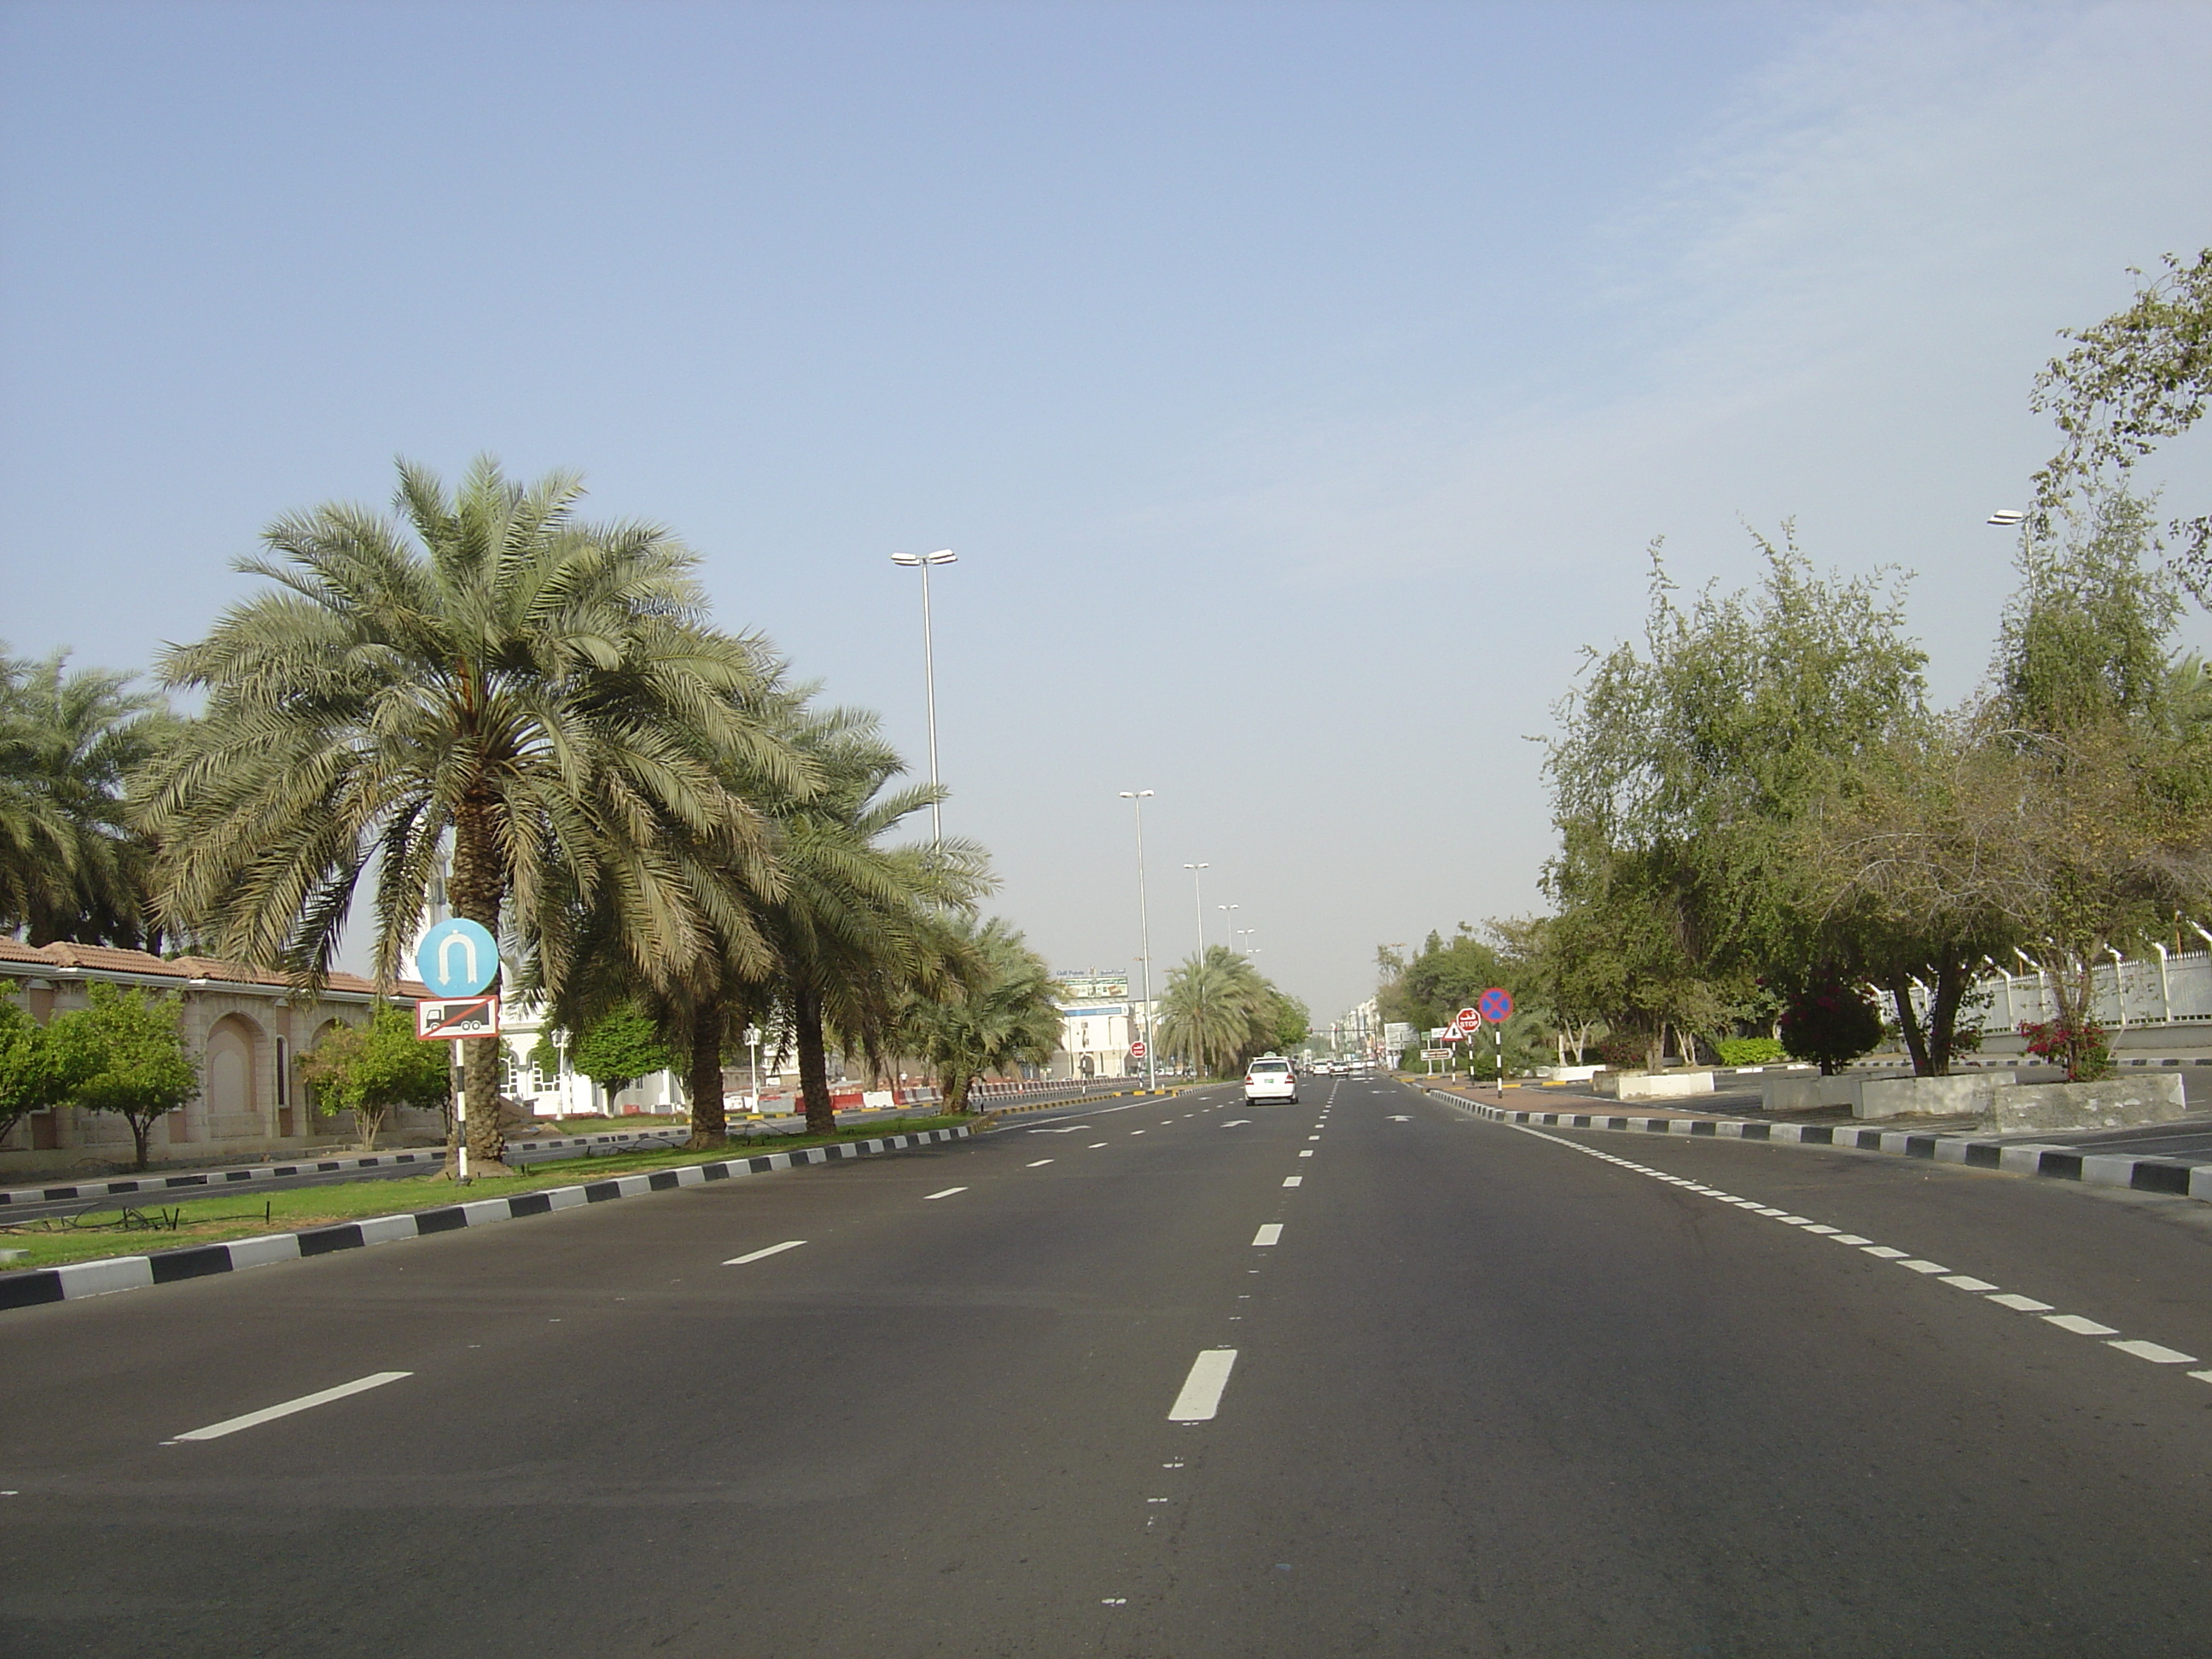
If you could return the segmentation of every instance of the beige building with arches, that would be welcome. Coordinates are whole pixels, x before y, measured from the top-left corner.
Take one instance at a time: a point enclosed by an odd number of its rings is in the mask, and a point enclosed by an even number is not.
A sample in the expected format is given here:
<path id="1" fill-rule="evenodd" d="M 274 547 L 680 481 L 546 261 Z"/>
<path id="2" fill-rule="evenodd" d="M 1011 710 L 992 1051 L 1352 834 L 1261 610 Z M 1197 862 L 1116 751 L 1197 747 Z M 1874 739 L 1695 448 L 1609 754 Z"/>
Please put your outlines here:
<path id="1" fill-rule="evenodd" d="M 349 975 L 333 975 L 328 986 L 311 1000 L 283 980 L 236 963 L 196 957 L 166 958 L 136 951 L 60 943 L 38 947 L 0 937 L 0 982 L 12 984 L 21 1006 L 40 1022 L 87 1003 L 86 986 L 97 982 L 181 996 L 185 1045 L 200 1069 L 200 1097 L 156 1122 L 149 1152 L 158 1162 L 301 1153 L 314 1141 L 350 1139 L 350 1121 L 319 1118 L 296 1072 L 296 1061 L 335 1024 L 363 1024 L 376 1000 L 371 981 Z M 120 1117 L 64 1108 L 31 1115 L 0 1140 L 0 1175 L 32 1176 L 131 1160 L 133 1148 L 128 1126 Z M 427 992 L 419 984 L 404 981 L 395 1000 L 410 1006 Z"/>

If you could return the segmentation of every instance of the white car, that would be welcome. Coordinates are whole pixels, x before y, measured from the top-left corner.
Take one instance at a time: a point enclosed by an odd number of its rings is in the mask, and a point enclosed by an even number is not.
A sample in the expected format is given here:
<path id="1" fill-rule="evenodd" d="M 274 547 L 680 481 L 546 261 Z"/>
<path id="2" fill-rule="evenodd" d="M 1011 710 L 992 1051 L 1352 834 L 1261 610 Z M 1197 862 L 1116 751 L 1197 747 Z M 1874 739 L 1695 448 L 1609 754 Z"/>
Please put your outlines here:
<path id="1" fill-rule="evenodd" d="M 1289 1060 L 1270 1056 L 1255 1059 L 1249 1063 L 1244 1082 L 1244 1097 L 1249 1104 L 1275 1102 L 1295 1103 L 1298 1100 L 1297 1074 Z"/>

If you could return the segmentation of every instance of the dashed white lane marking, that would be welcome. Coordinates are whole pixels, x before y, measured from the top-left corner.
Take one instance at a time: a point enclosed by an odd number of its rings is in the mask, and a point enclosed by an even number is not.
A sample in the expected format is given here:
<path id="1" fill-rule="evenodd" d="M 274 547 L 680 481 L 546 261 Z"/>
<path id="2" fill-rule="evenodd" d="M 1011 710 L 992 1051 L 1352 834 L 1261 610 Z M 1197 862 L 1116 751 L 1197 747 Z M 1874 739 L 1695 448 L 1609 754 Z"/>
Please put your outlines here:
<path id="1" fill-rule="evenodd" d="M 413 1375 L 407 1371 L 386 1371 L 375 1374 L 179 1435 L 175 1442 L 199 1442 L 213 1440 L 259 1425 L 372 1389 Z"/>
<path id="2" fill-rule="evenodd" d="M 1310 1149 L 1298 1151 L 1297 1156 L 1302 1158 L 1308 1158 L 1316 1155 Z"/>
<path id="3" fill-rule="evenodd" d="M 1284 1179 L 1282 1185 L 1285 1188 L 1299 1188 L 1302 1184 L 1302 1176 L 1292 1176 Z"/>
<path id="4" fill-rule="evenodd" d="M 1237 1349 L 1203 1350 L 1197 1357 L 1168 1415 L 1170 1421 L 1191 1422 L 1210 1420 L 1214 1417 L 1238 1354 Z"/>
<path id="5" fill-rule="evenodd" d="M 1853 1233 L 1844 1232 L 1789 1212 L 1757 1203 L 1579 1143 L 1518 1125 L 1508 1125 L 1517 1131 L 1716 1200 L 1816 1234 L 1942 1283 L 2012 1310 L 2040 1316 L 2045 1322 L 2077 1335 L 2103 1339 L 2119 1337 L 2116 1328 L 2079 1315 L 2057 1313 L 2051 1304 L 2016 1293 L 2001 1292 L 1996 1285 L 1972 1275 L 1951 1273 L 1945 1266 Z M 2106 1340 L 2105 1346 L 2153 1364 L 2172 1365 L 2197 1364 L 2197 1357 L 2142 1339 Z M 2187 1372 L 2192 1379 L 2212 1384 L 2212 1370 Z"/>
<path id="6" fill-rule="evenodd" d="M 930 1201 L 945 1198 L 969 1190 L 966 1186 L 956 1186 L 925 1196 L 923 1201 Z"/>
<path id="7" fill-rule="evenodd" d="M 1132 1136 L 1141 1136 L 1148 1132 L 1139 1129 L 1129 1132 Z"/>
<path id="8" fill-rule="evenodd" d="M 1283 1224 L 1267 1224 L 1259 1227 L 1252 1242 L 1252 1247 L 1270 1247 L 1279 1243 L 1284 1230 Z"/>
<path id="9" fill-rule="evenodd" d="M 1308 1138 L 1309 1141 L 1317 1141 L 1322 1138 L 1320 1134 L 1316 1133 L 1314 1134 L 1310 1134 Z"/>
<path id="10" fill-rule="evenodd" d="M 1048 1158 L 1029 1163 L 1026 1167 L 1033 1169 L 1048 1165 L 1056 1160 Z"/>
<path id="11" fill-rule="evenodd" d="M 746 1265 L 802 1246 L 808 1242 L 805 1240 L 788 1240 L 730 1259 L 722 1264 L 726 1266 Z"/>
<path id="12" fill-rule="evenodd" d="M 1107 1146 L 1110 1143 L 1091 1143 L 1088 1149 L 1102 1149 Z"/>
<path id="13" fill-rule="evenodd" d="M 2150 1363 L 2166 1365 L 2196 1364 L 2197 1358 L 2146 1340 L 2128 1340 L 2109 1342 L 2106 1346 Z"/>

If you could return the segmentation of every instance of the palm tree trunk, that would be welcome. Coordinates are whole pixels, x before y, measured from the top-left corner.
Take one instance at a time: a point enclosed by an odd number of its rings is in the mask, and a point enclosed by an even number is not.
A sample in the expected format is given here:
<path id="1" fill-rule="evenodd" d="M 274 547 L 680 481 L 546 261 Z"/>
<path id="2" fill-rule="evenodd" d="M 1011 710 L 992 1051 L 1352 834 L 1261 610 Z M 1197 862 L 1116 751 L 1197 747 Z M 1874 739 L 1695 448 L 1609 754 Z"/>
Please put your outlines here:
<path id="1" fill-rule="evenodd" d="M 489 801 L 465 799 L 455 814 L 454 857 L 447 892 L 454 914 L 484 927 L 495 940 L 499 938 L 503 884 Z M 501 1128 L 498 1086 L 500 1039 L 494 1037 L 463 1042 L 464 1090 L 467 1109 L 465 1128 L 471 1176 L 512 1174 L 503 1162 L 506 1141 Z M 493 996 L 501 994 L 501 981 L 495 978 L 489 990 Z"/>
<path id="2" fill-rule="evenodd" d="M 698 1151 L 727 1145 L 721 1063 L 722 1011 L 718 1004 L 694 1009 L 690 1020 L 690 1048 L 685 1087 L 690 1098 L 691 1133 L 687 1146 Z"/>
<path id="3" fill-rule="evenodd" d="M 812 988 L 801 981 L 793 985 L 793 1036 L 799 1063 L 801 1091 L 809 1133 L 827 1135 L 836 1133 L 834 1110 L 826 1076 L 826 1052 L 820 1000 Z"/>

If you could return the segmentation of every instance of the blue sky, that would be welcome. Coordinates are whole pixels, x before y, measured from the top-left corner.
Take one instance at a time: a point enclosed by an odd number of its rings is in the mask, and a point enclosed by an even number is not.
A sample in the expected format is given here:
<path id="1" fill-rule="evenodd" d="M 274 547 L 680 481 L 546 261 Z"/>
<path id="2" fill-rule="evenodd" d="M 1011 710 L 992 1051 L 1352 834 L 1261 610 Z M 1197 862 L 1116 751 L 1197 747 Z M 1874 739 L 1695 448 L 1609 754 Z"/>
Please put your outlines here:
<path id="1" fill-rule="evenodd" d="M 946 827 L 991 844 L 1006 881 L 998 903 L 1060 967 L 1134 965 L 1136 885 L 1124 788 L 1148 787 L 1154 952 L 1164 965 L 1194 943 L 1187 861 L 1207 861 L 1206 907 L 1234 901 L 1267 971 L 1326 1013 L 1365 993 L 1374 945 L 1532 907 L 1550 836 L 1534 744 L 1585 646 L 1634 630 L 1654 535 L 1686 582 L 1753 575 L 1747 524 L 1797 533 L 1823 564 L 1906 566 L 1940 694 L 1963 693 L 1985 664 L 2011 549 L 1983 516 L 2017 500 L 2051 439 L 2026 395 L 2056 336 L 2125 302 L 2129 267 L 2212 241 L 2212 146 L 2200 118 L 2212 68 L 2212 10 L 2195 6 L 1394 5 L 1390 4 L 55 5 L 0 7 L 0 638 L 125 666 L 199 630 L 244 585 L 227 567 L 274 515 L 326 499 L 384 500 L 396 453 L 454 471 L 483 450 L 517 470 L 583 469 L 597 514 L 660 519 L 698 549 L 723 621 L 765 632 L 835 698 L 878 708 L 913 755 L 922 753 L 917 596 L 888 552 L 952 545 L 962 557 L 937 587 Z M 2157 464 L 2177 498 L 2212 495 L 2212 447 L 2191 438 Z"/>

